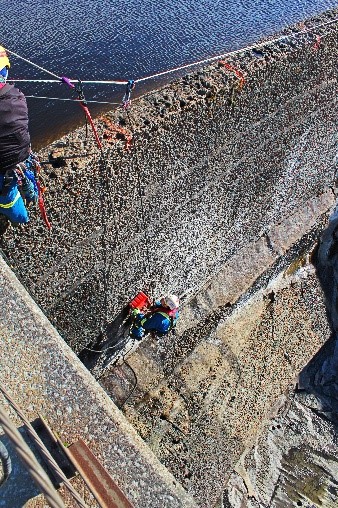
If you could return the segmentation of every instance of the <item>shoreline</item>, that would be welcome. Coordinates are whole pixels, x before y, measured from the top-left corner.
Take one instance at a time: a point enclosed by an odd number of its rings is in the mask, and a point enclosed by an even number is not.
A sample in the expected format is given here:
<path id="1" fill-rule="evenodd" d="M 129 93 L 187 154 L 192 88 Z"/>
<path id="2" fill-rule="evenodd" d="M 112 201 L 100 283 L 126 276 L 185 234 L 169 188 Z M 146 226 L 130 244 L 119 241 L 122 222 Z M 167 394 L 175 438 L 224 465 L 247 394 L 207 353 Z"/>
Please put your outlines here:
<path id="1" fill-rule="evenodd" d="M 134 104 L 144 97 L 148 97 L 159 92 L 164 88 L 170 87 L 171 85 L 185 77 L 201 71 L 215 62 L 207 63 L 198 69 L 198 64 L 187 72 L 184 70 L 176 72 L 171 78 L 163 77 L 158 78 L 151 82 L 143 82 L 137 85 L 133 94 L 132 104 Z M 79 119 L 83 116 L 79 107 L 78 111 L 72 114 L 72 121 L 68 122 L 65 126 L 49 133 L 43 137 L 39 136 L 33 132 L 32 139 L 33 151 L 39 152 L 52 144 L 83 127 L 84 121 Z M 312 23 L 320 24 L 320 20 L 330 21 L 331 14 L 335 12 L 334 7 L 308 19 L 289 26 L 268 36 L 263 36 L 250 46 L 259 48 L 261 44 L 265 44 L 269 45 L 276 37 L 293 35 L 299 31 L 299 26 L 303 25 L 305 29 Z M 93 119 L 98 120 L 103 116 L 107 114 L 118 116 L 120 106 L 116 106 L 112 108 L 108 105 L 104 106 L 89 104 L 89 109 L 92 114 Z M 238 58 L 241 59 L 247 51 L 246 47 L 228 51 L 224 56 L 230 55 L 230 60 Z M 123 86 L 119 92 L 114 92 L 111 97 L 111 102 L 116 102 L 122 99 L 125 87 Z M 233 52 L 238 52 L 238 55 L 232 56 Z M 211 54 L 210 58 L 214 58 Z M 32 101 L 35 99 L 27 99 Z M 159 81 L 156 85 L 157 80 Z"/>

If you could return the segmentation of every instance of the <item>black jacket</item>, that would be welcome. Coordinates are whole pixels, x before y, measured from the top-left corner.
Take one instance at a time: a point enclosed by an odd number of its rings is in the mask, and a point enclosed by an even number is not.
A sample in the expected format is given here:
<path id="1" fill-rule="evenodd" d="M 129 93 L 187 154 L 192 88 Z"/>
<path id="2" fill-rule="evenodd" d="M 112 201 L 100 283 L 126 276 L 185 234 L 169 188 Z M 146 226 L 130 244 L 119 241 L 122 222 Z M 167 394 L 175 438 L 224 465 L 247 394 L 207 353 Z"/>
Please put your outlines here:
<path id="1" fill-rule="evenodd" d="M 3 173 L 7 170 L 15 167 L 19 163 L 24 161 L 28 156 L 30 152 L 30 137 L 28 129 L 28 110 L 25 95 L 12 85 L 6 84 L 0 91 L 0 172 Z"/>

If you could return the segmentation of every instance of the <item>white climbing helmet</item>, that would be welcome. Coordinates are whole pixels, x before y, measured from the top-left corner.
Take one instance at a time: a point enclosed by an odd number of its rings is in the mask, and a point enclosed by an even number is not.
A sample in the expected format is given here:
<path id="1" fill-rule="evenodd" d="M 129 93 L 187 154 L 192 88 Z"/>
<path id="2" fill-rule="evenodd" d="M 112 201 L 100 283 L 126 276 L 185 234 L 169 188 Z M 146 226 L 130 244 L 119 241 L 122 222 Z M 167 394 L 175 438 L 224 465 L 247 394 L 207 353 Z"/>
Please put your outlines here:
<path id="1" fill-rule="evenodd" d="M 172 310 L 179 307 L 179 299 L 176 295 L 170 294 L 172 295 L 166 295 L 164 298 L 164 300 L 167 306 Z"/>

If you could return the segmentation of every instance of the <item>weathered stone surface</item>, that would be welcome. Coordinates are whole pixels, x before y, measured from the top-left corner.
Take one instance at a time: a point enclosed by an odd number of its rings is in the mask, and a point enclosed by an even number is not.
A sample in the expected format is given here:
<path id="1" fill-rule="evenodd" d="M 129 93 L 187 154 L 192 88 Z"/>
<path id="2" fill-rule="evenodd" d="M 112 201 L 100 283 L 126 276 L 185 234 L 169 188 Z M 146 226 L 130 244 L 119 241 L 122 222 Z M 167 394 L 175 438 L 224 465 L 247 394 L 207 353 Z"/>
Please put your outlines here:
<path id="1" fill-rule="evenodd" d="M 257 440 L 254 447 L 245 451 L 241 459 L 242 467 L 236 467 L 237 472 L 232 475 L 228 483 L 226 496 L 232 508 L 248 508 L 254 506 L 270 506 L 274 508 L 289 508 L 297 506 L 334 508 L 338 503 L 338 488 L 337 484 L 338 468 L 338 441 L 337 434 L 338 412 L 338 350 L 337 327 L 337 300 L 338 266 L 336 233 L 338 225 L 336 211 L 321 238 L 317 254 L 314 258 L 317 273 L 325 294 L 329 322 L 331 326 L 331 337 L 299 374 L 297 389 L 285 400 L 278 417 L 266 423 L 265 430 Z"/>
<path id="2" fill-rule="evenodd" d="M 267 499 L 298 504 L 295 491 L 315 502 L 330 499 L 335 464 L 325 475 L 326 492 L 312 489 L 323 465 L 320 445 L 313 454 L 286 448 L 281 460 L 285 480 L 274 489 L 270 484 L 260 494 L 250 450 L 264 419 L 268 420 L 292 380 L 330 335 L 320 286 L 303 253 L 322 226 L 333 199 L 331 189 L 336 173 L 336 142 L 337 28 L 331 25 L 316 52 L 305 35 L 259 52 L 248 52 L 230 60 L 246 73 L 246 83 L 241 92 L 235 78 L 217 64 L 187 76 L 154 94 L 135 101 L 129 116 L 123 119 L 110 112 L 97 123 L 106 145 L 101 159 L 82 128 L 56 143 L 69 158 L 65 168 L 47 168 L 44 173 L 49 186 L 48 205 L 54 229 L 48 234 L 33 211 L 29 229 L 7 230 L 0 241 L 7 260 L 75 352 L 97 338 L 139 288 L 159 293 L 174 290 L 187 298 L 178 333 L 156 344 L 148 339 L 127 362 L 119 366 L 100 382 L 120 405 L 128 398 L 123 411 L 148 445 L 144 443 L 40 313 L 4 268 L 4 277 L 20 295 L 12 301 L 3 287 L 3 342 L 10 352 L 2 363 L 1 375 L 31 417 L 38 408 L 67 439 L 74 439 L 78 433 L 90 444 L 125 491 L 130 485 L 135 506 L 194 506 L 195 502 L 175 481 L 169 469 L 203 508 L 230 501 L 255 508 Z M 312 379 L 323 391 L 312 407 L 333 420 L 334 410 L 329 399 L 335 389 L 336 352 L 332 348 L 332 359 L 311 374 L 311 369 L 302 373 L 302 383 Z M 134 135 L 131 153 L 122 150 L 128 135 L 107 134 L 110 120 L 116 121 Z M 236 469 L 239 473 L 221 500 L 228 477 L 243 453 Z M 292 490 L 290 468 L 299 463 L 297 490 Z M 295 422 L 306 413 L 295 406 L 290 417 Z M 333 18 L 330 13 L 315 22 Z M 327 451 L 334 450 L 328 437 Z M 305 483 L 311 473 L 315 482 Z M 32 342 L 27 355 L 27 340 Z"/>
<path id="3" fill-rule="evenodd" d="M 326 190 L 324 193 L 307 201 L 304 205 L 291 216 L 283 218 L 280 223 L 272 227 L 265 235 L 255 242 L 249 243 L 225 263 L 224 267 L 220 270 L 216 276 L 209 280 L 192 301 L 187 303 L 184 308 L 177 329 L 181 333 L 214 310 L 227 304 L 232 304 L 244 293 L 248 290 L 258 277 L 294 244 L 300 238 L 308 232 L 322 214 L 334 206 L 335 196 L 331 190 Z"/>
<path id="4" fill-rule="evenodd" d="M 46 419 L 53 430 L 59 435 L 63 442 L 72 443 L 81 437 L 97 456 L 113 478 L 128 497 L 135 507 L 192 507 L 197 506 L 193 500 L 156 458 L 98 384 L 55 330 L 1 258 L 0 261 L 0 343 L 2 352 L 0 381 L 21 408 L 28 419 L 32 421 L 40 414 Z M 16 482 L 9 480 L 1 490 L 1 494 L 8 504 L 4 506 L 19 508 L 22 497 L 17 498 L 20 489 L 16 489 Z M 18 476 L 24 490 L 27 478 Z M 15 422 L 21 423 L 13 411 L 9 411 Z"/>
<path id="5" fill-rule="evenodd" d="M 231 309 L 215 312 L 187 331 L 183 336 L 175 337 L 175 342 L 187 342 L 194 334 L 198 337 L 193 347 L 187 348 L 185 356 L 175 360 L 175 347 L 166 339 L 161 339 L 156 352 L 149 339 L 128 360 L 137 377 L 137 387 L 123 408 L 126 416 L 160 459 L 204 507 L 214 506 L 234 466 L 241 454 L 254 440 L 264 421 L 270 418 L 281 394 L 287 392 L 290 382 L 295 382 L 297 374 L 330 336 L 330 329 L 327 323 L 322 292 L 313 267 L 305 262 L 291 265 L 279 275 L 266 282 L 260 290 Z M 127 368 L 110 372 L 100 381 L 115 400 L 124 399 L 127 395 L 120 395 L 121 377 L 130 375 Z M 130 386 L 125 385 L 126 394 L 130 393 Z"/>
<path id="6" fill-rule="evenodd" d="M 242 458 L 244 466 L 235 468 L 239 472 L 233 474 L 230 478 L 225 496 L 232 508 L 250 508 L 268 506 L 275 508 L 290 508 L 300 506 L 311 508 L 321 507 L 330 508 L 337 506 L 338 499 L 337 478 L 338 470 L 337 449 L 338 445 L 335 425 L 323 418 L 296 394 L 283 406 L 279 416 L 269 421 L 253 449 L 246 451 Z"/>
<path id="7" fill-rule="evenodd" d="M 10 264 L 49 318 L 76 352 L 95 339 L 139 289 L 151 289 L 155 295 L 172 289 L 179 294 L 194 294 L 208 279 L 215 277 L 226 261 L 240 252 L 249 243 L 257 241 L 284 218 L 293 214 L 314 196 L 322 194 L 332 183 L 334 175 L 337 68 L 333 59 L 338 49 L 335 24 L 325 28 L 325 37 L 317 52 L 301 33 L 298 40 L 286 38 L 284 50 L 273 43 L 265 48 L 264 59 L 250 51 L 229 59 L 229 63 L 245 72 L 246 82 L 241 91 L 233 74 L 217 63 L 184 77 L 159 91 L 134 101 L 128 117 L 119 111 L 106 114 L 97 123 L 99 133 L 104 139 L 104 150 L 101 158 L 92 138 L 85 139 L 85 129 L 79 129 L 40 153 L 43 159 L 48 161 L 48 152 L 61 147 L 68 166 L 60 168 L 46 167 L 44 173 L 48 189 L 46 204 L 53 227 L 50 234 L 44 227 L 37 211 L 31 211 L 32 223 L 22 230 L 9 230 L 1 237 L 1 246 Z M 134 136 L 130 152 L 124 151 L 125 141 L 109 126 L 123 121 L 125 129 Z M 314 24 L 333 19 L 330 13 L 316 20 Z M 198 90 L 208 90 L 207 95 L 199 95 Z"/>

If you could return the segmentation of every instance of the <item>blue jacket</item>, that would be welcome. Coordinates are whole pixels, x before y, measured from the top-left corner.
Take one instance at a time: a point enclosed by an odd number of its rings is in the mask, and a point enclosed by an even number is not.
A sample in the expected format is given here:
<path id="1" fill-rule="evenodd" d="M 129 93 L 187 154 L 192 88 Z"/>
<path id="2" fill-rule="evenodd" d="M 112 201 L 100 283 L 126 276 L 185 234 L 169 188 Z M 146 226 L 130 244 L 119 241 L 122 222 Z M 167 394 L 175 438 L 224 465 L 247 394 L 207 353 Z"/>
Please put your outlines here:
<path id="1" fill-rule="evenodd" d="M 158 312 L 154 312 L 149 318 L 146 318 L 145 322 L 141 325 L 145 330 L 149 330 L 149 331 L 153 330 L 158 332 L 161 333 L 166 333 L 170 330 L 171 326 L 171 321 L 169 317 L 165 317 L 162 313 Z"/>
<path id="2" fill-rule="evenodd" d="M 144 331 L 154 331 L 160 334 L 165 334 L 169 332 L 171 328 L 175 326 L 177 321 L 179 317 L 179 313 L 178 309 L 171 317 L 161 306 L 160 301 L 156 301 L 154 307 L 158 307 L 160 309 L 157 311 L 153 309 L 152 314 L 148 316 L 142 313 L 139 313 L 135 321 L 135 324 L 132 328 L 132 334 L 136 337 L 140 338 L 144 335 Z"/>

